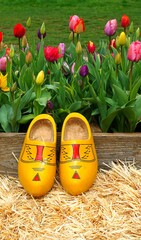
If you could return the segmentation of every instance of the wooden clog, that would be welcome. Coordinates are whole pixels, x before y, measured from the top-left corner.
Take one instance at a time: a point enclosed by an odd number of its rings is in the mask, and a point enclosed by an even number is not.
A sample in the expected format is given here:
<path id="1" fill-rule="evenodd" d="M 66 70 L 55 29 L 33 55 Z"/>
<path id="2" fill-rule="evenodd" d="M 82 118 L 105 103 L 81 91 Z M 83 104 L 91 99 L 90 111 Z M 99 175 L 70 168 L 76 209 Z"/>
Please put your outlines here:
<path id="1" fill-rule="evenodd" d="M 74 112 L 69 114 L 64 121 L 62 128 L 61 137 L 61 142 L 60 161 L 59 168 L 60 180 L 63 187 L 66 191 L 72 195 L 77 195 L 82 193 L 86 191 L 91 187 L 93 183 L 96 178 L 98 167 L 98 163 L 96 151 L 92 134 L 90 126 L 86 118 L 82 115 Z"/>
<path id="2" fill-rule="evenodd" d="M 36 197 L 39 197 L 46 194 L 53 186 L 56 172 L 56 134 L 57 136 L 56 129 L 56 125 L 54 119 L 50 115 L 46 114 L 41 114 L 34 118 L 30 124 L 27 132 L 25 137 L 18 163 L 18 174 L 20 182 L 27 192 Z"/>

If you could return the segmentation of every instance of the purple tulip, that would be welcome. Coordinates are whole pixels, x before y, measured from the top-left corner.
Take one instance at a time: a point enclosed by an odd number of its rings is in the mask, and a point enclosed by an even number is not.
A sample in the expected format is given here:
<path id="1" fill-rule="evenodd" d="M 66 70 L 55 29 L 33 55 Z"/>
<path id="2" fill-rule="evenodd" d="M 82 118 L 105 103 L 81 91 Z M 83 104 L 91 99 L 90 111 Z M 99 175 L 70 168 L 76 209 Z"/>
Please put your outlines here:
<path id="1" fill-rule="evenodd" d="M 54 106 L 51 100 L 48 100 L 47 105 L 48 109 L 51 110 L 55 107 Z"/>
<path id="2" fill-rule="evenodd" d="M 82 65 L 79 71 L 80 76 L 84 78 L 85 77 L 87 76 L 89 71 L 88 70 L 88 66 L 87 65 L 83 65 L 83 67 Z"/>
<path id="3" fill-rule="evenodd" d="M 104 30 L 105 34 L 108 36 L 113 36 L 115 33 L 117 29 L 117 20 L 115 19 L 111 19 L 113 20 L 109 20 L 106 24 Z"/>
<path id="4" fill-rule="evenodd" d="M 46 31 L 43 35 L 42 33 L 41 35 L 40 28 L 37 33 L 38 38 L 41 39 L 42 37 L 45 38 L 46 36 Z"/>

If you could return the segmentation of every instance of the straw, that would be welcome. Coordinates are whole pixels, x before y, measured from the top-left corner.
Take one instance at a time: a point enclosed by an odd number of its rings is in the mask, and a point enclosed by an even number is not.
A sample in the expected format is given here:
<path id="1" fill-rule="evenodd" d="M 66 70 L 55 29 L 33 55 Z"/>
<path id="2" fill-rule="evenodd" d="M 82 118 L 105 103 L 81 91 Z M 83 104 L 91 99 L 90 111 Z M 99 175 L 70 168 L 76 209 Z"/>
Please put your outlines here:
<path id="1" fill-rule="evenodd" d="M 141 170 L 137 169 L 134 165 L 127 165 L 121 162 L 117 164 L 113 163 L 109 166 L 110 170 L 101 169 L 98 173 L 97 178 L 90 190 L 78 196 L 72 196 L 66 193 L 60 184 L 58 175 L 52 190 L 48 194 L 40 198 L 34 198 L 25 192 L 17 178 L 8 176 L 0 176 L 0 239 L 3 240 L 41 240 L 45 239 L 62 240 L 84 240 L 125 240 L 141 240 Z"/>

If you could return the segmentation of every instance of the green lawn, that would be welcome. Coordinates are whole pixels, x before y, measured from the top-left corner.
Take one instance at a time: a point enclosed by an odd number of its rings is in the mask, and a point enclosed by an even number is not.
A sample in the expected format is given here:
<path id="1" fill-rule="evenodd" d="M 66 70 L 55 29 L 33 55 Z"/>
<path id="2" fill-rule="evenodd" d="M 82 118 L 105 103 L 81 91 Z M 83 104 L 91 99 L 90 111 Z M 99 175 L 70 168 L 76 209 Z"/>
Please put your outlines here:
<path id="1" fill-rule="evenodd" d="M 46 44 L 51 45 L 58 45 L 59 42 L 63 42 L 68 43 L 68 37 L 70 32 L 68 26 L 70 16 L 75 14 L 84 19 L 86 30 L 81 36 L 82 44 L 90 40 L 97 44 L 100 39 L 106 38 L 103 32 L 104 27 L 107 21 L 114 18 L 118 20 L 120 31 L 120 19 L 123 14 L 128 15 L 135 25 L 135 27 L 141 27 L 141 0 L 86 0 L 73 1 L 67 0 L 68 1 L 60 0 L 40 0 L 34 1 L 20 0 L 13 0 L 12 2 L 8 0 L 0 0 L 0 31 L 4 31 L 4 42 L 11 44 L 16 44 L 18 40 L 13 37 L 13 26 L 19 22 L 25 25 L 26 20 L 30 15 L 32 22 L 31 28 L 30 28 L 27 33 L 30 38 L 29 42 L 30 41 L 38 41 L 36 33 L 42 22 L 45 22 L 47 35 L 46 40 Z"/>

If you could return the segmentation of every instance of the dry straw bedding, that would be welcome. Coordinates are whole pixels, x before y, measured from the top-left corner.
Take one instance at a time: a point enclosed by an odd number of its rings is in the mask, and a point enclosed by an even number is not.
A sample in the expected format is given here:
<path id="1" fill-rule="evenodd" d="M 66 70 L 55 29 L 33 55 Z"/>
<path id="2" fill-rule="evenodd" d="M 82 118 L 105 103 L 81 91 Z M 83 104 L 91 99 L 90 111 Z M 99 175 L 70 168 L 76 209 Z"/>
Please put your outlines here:
<path id="1" fill-rule="evenodd" d="M 71 196 L 64 191 L 61 186 L 58 179 L 56 181 L 51 191 L 44 197 L 37 199 L 27 194 L 20 184 L 17 178 L 4 176 L 0 176 L 0 240 L 42 240 L 46 239 L 63 240 L 81 240 L 85 239 L 90 240 L 120 240 L 129 239 L 141 240 L 141 170 L 137 170 L 134 166 L 128 166 L 122 163 L 118 164 L 112 163 L 111 170 L 100 170 L 98 173 L 97 178 L 91 189 L 87 192 L 78 196 Z"/>

